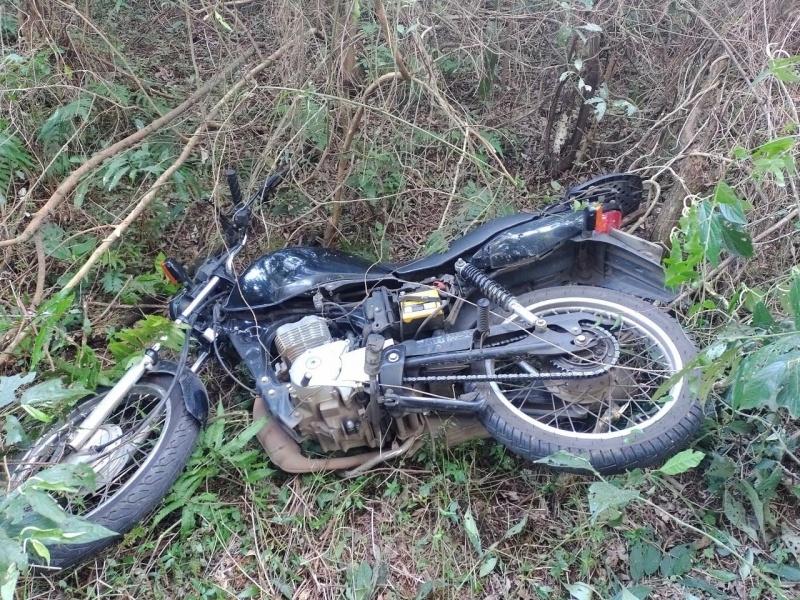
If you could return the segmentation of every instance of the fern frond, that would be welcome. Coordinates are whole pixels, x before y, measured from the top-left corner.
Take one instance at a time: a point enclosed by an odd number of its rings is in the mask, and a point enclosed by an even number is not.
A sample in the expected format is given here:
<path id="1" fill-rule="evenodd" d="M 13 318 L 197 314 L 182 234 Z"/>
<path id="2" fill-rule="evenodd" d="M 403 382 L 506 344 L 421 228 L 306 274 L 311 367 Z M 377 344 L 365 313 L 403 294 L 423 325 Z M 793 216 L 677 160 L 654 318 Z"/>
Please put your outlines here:
<path id="1" fill-rule="evenodd" d="M 84 96 L 55 110 L 42 125 L 37 138 L 43 145 L 50 146 L 63 143 L 68 136 L 74 131 L 74 119 L 78 117 L 85 122 L 88 120 L 91 110 L 93 102 L 93 98 L 89 96 Z"/>
<path id="2" fill-rule="evenodd" d="M 16 136 L 5 130 L 0 130 L 0 203 L 4 202 L 8 193 L 10 185 L 17 171 L 30 171 L 34 166 L 34 159 L 27 150 L 24 143 Z"/>

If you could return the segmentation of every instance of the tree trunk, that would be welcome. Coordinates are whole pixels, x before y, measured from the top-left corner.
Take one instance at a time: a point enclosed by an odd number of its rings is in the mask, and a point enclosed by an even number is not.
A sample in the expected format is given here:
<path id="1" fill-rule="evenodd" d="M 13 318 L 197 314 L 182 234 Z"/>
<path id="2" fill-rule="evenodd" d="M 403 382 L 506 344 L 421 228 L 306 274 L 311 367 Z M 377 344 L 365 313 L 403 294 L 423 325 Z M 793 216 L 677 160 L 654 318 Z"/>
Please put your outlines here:
<path id="1" fill-rule="evenodd" d="M 684 185 L 676 182 L 666 195 L 660 212 L 657 217 L 650 237 L 654 241 L 668 244 L 672 231 L 679 221 L 687 194 L 686 189 L 695 194 L 714 182 L 709 179 L 709 160 L 705 157 L 692 154 L 694 152 L 701 152 L 713 139 L 715 128 L 710 126 L 702 128 L 703 123 L 708 122 L 718 106 L 721 96 L 721 89 L 717 84 L 719 77 L 727 66 L 727 57 L 712 62 L 708 73 L 698 89 L 712 88 L 694 104 L 678 137 L 678 144 L 681 153 L 687 155 L 676 163 L 675 172 Z"/>

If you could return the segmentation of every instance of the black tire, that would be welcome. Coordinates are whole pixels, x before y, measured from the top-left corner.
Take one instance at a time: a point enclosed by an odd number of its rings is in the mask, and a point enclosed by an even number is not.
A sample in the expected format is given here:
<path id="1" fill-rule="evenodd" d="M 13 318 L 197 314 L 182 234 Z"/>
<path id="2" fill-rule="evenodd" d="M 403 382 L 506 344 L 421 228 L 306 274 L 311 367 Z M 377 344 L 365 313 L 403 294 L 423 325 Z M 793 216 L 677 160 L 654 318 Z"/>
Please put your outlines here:
<path id="1" fill-rule="evenodd" d="M 80 564 L 121 540 L 122 536 L 149 515 L 166 495 L 183 469 L 191 454 L 200 429 L 198 421 L 187 412 L 180 384 L 175 385 L 167 401 L 165 421 L 159 437 L 147 459 L 111 497 L 82 516 L 117 533 L 119 535 L 85 543 L 54 545 L 48 547 L 51 558 L 49 568 L 43 568 L 41 572 L 45 573 L 53 569 L 63 569 Z M 139 381 L 160 390 L 163 399 L 172 381 L 172 377 L 168 375 L 147 375 Z M 96 396 L 82 402 L 73 412 L 85 410 L 86 406 L 98 400 Z"/>
<path id="2" fill-rule="evenodd" d="M 612 474 L 639 467 L 645 467 L 661 462 L 689 444 L 702 424 L 704 417 L 703 408 L 691 393 L 689 384 L 685 384 L 669 409 L 658 420 L 628 436 L 605 439 L 573 437 L 569 432 L 557 433 L 536 425 L 522 416 L 504 399 L 498 396 L 489 384 L 483 384 L 478 387 L 486 403 L 480 415 L 483 425 L 494 438 L 515 453 L 529 460 L 541 459 L 561 450 L 586 458 L 599 473 Z M 608 289 L 585 286 L 564 286 L 556 288 L 548 288 L 520 295 L 518 299 L 525 306 L 533 307 L 547 301 L 559 301 L 572 297 L 598 300 L 620 305 L 645 317 L 663 331 L 675 346 L 684 366 L 696 355 L 696 349 L 678 323 L 671 317 L 653 305 L 637 298 Z M 482 365 L 475 368 L 480 372 L 486 372 L 486 368 Z"/>

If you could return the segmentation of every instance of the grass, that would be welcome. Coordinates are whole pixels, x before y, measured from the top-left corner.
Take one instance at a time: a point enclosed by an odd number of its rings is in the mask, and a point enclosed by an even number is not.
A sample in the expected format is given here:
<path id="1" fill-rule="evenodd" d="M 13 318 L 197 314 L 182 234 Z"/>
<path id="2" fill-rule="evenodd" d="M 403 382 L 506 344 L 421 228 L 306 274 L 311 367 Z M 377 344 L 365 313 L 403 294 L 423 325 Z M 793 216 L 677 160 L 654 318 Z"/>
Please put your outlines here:
<path id="1" fill-rule="evenodd" d="M 24 372 L 34 357 L 40 369 L 80 382 L 115 366 L 108 339 L 148 313 L 161 313 L 170 289 L 151 273 L 159 250 L 191 263 L 219 242 L 218 213 L 228 201 L 219 184 L 223 166 L 235 163 L 255 180 L 282 150 L 311 151 L 313 159 L 270 207 L 263 207 L 252 236 L 251 255 L 288 244 L 315 243 L 324 237 L 337 187 L 345 185 L 338 246 L 373 259 L 400 260 L 438 249 L 485 218 L 540 206 L 572 182 L 603 172 L 632 169 L 647 178 L 653 210 L 636 225 L 639 236 L 653 231 L 666 197 L 678 203 L 706 193 L 723 177 L 751 205 L 748 229 L 758 241 L 754 260 L 736 263 L 692 291 L 692 306 L 677 306 L 698 341 L 710 346 L 728 323 L 751 322 L 752 298 L 783 285 L 795 260 L 797 231 L 791 219 L 771 232 L 797 205 L 797 176 L 786 167 L 784 186 L 769 172 L 756 183 L 744 162 L 730 158 L 735 147 L 751 149 L 797 130 L 792 63 L 771 77 L 772 53 L 799 54 L 797 24 L 769 3 L 716 1 L 691 10 L 684 2 L 656 11 L 647 3 L 522 3 L 510 0 L 494 3 L 385 3 L 394 41 L 388 44 L 371 4 L 361 2 L 354 39 L 356 71 L 343 67 L 336 8 L 295 0 L 260 3 L 138 3 L 106 0 L 88 4 L 90 24 L 65 4 L 37 3 L 45 13 L 30 36 L 17 36 L 19 11 L 0 6 L 4 68 L 0 73 L 0 137 L 14 136 L 0 163 L 0 233 L 3 239 L 17 233 L 75 163 L 154 118 L 155 106 L 172 107 L 251 43 L 267 53 L 312 25 L 324 30 L 264 73 L 220 117 L 173 187 L 163 189 L 149 210 L 91 273 L 60 320 L 51 314 L 32 321 L 49 343 L 22 342 L 6 372 Z M 221 372 L 208 375 L 217 407 L 191 464 L 153 519 L 140 524 L 117 549 L 60 578 L 26 580 L 19 596 L 28 598 L 516 598 L 621 598 L 624 590 L 644 598 L 790 598 L 800 595 L 798 428 L 783 410 L 739 411 L 726 405 L 726 369 L 721 369 L 709 401 L 716 413 L 696 447 L 707 455 L 700 467 L 676 477 L 637 472 L 611 480 L 659 507 L 634 501 L 612 518 L 597 519 L 586 501 L 592 478 L 556 473 L 517 459 L 489 441 L 451 449 L 433 443 L 412 457 L 351 480 L 333 474 L 292 476 L 276 471 L 254 442 L 230 445 L 248 427 L 250 399 L 236 395 Z M 154 179 L 147 167 L 166 168 L 204 111 L 201 106 L 143 147 L 108 165 L 49 218 L 40 261 L 32 243 L 3 250 L 0 289 L 0 335 L 6 343 L 26 314 L 41 310 Z M 639 109 L 632 114 L 612 110 L 591 124 L 574 165 L 553 182 L 541 133 L 560 73 L 578 68 L 565 62 L 569 40 L 599 27 L 605 37 L 601 56 L 609 105 L 626 98 Z M 718 56 L 717 38 L 735 46 L 737 58 L 715 85 L 720 100 L 703 115 L 691 147 L 682 147 L 680 134 L 706 86 L 707 65 Z M 392 44 L 426 85 L 387 84 L 365 99 L 361 95 L 376 75 L 393 69 Z M 354 109 L 367 106 L 352 151 L 352 167 L 340 182 L 336 164 Z M 470 131 L 481 133 L 516 179 L 504 179 L 497 161 Z M 698 169 L 683 168 L 694 152 L 707 161 Z M 775 297 L 768 303 L 775 316 L 790 313 Z M 439 90 L 450 106 L 438 104 L 430 90 Z M 726 544 L 719 548 L 702 531 Z"/>

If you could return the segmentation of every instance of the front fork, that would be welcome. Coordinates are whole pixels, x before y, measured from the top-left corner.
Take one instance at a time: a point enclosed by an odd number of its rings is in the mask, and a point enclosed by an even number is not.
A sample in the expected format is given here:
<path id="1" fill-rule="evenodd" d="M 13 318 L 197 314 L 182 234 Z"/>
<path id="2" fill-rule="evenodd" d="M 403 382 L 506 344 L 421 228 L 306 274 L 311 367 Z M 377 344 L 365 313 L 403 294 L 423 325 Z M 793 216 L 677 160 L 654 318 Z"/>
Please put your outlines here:
<path id="1" fill-rule="evenodd" d="M 162 337 L 160 341 L 147 349 L 143 357 L 133 364 L 77 427 L 68 444 L 71 449 L 77 452 L 81 450 L 94 435 L 101 426 L 127 395 L 134 385 L 148 372 L 152 369 L 157 362 L 161 344 L 167 337 Z M 219 284 L 221 278 L 215 275 L 211 277 L 196 296 L 174 321 L 175 325 L 182 325 L 188 322 L 195 310 L 203 303 Z M 204 351 L 189 369 L 196 374 L 208 356 Z M 208 330 L 206 338 L 211 337 L 209 341 L 213 341 L 214 331 Z"/>

